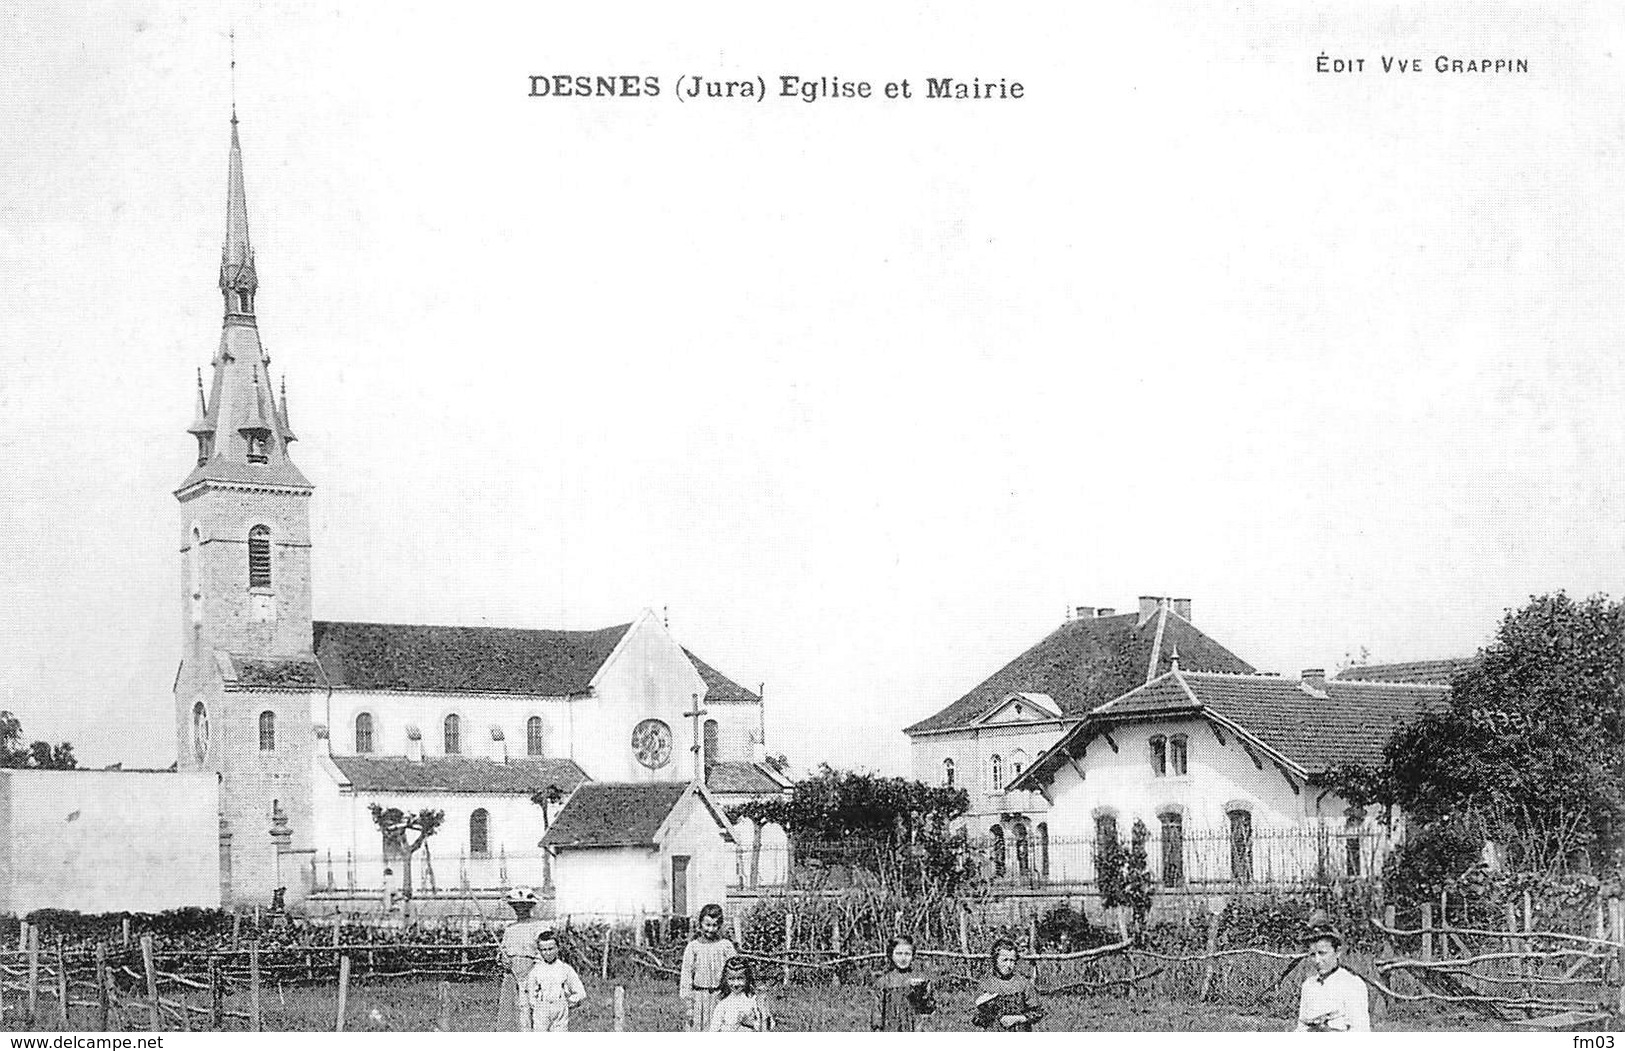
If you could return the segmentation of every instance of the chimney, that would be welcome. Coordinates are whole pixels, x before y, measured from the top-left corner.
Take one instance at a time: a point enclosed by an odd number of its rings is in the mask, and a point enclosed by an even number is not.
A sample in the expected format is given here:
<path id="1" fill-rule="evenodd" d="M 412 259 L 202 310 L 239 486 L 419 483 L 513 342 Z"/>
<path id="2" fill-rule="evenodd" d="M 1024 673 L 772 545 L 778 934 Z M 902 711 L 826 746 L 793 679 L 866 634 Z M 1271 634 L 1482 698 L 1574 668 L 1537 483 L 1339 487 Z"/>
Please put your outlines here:
<path id="1" fill-rule="evenodd" d="M 1187 598 L 1176 598 L 1172 600 L 1173 612 L 1188 622 L 1192 622 L 1192 606 L 1191 599 Z"/>
<path id="2" fill-rule="evenodd" d="M 509 761 L 508 747 L 506 743 L 504 730 L 498 724 L 490 727 L 490 735 L 495 747 L 494 752 L 501 762 L 505 764 Z"/>
<path id="3" fill-rule="evenodd" d="M 1100 618 L 1104 618 L 1114 616 L 1116 613 L 1116 608 L 1102 607 L 1097 610 L 1097 616 Z"/>
<path id="4" fill-rule="evenodd" d="M 1075 609 L 1075 619 L 1083 620 L 1086 619 L 1092 619 L 1096 616 L 1096 611 L 1095 607 L 1089 606 L 1077 606 Z"/>
<path id="5" fill-rule="evenodd" d="M 1137 626 L 1146 624 L 1152 617 L 1157 615 L 1158 611 L 1166 606 L 1169 600 L 1164 597 L 1141 595 L 1139 599 L 1139 617 Z"/>
<path id="6" fill-rule="evenodd" d="M 1309 668 L 1301 670 L 1300 677 L 1302 685 L 1311 694 L 1321 697 L 1327 696 L 1327 684 L 1324 668 Z"/>
<path id="7" fill-rule="evenodd" d="M 409 761 L 422 763 L 424 757 L 424 751 L 421 731 L 417 726 L 409 724 L 405 727 L 407 739 L 406 756 Z"/>

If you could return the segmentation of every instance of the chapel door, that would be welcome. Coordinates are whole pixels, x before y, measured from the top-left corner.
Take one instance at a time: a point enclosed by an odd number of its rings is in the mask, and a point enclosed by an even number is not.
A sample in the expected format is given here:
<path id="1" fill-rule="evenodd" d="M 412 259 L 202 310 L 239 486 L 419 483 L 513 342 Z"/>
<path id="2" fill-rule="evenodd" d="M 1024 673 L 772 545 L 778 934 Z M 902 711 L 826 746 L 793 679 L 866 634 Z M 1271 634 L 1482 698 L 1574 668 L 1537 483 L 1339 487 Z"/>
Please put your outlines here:
<path id="1" fill-rule="evenodd" d="M 691 857 L 682 855 L 673 855 L 671 859 L 671 914 L 676 917 L 685 917 L 689 915 L 688 898 L 688 868 Z"/>

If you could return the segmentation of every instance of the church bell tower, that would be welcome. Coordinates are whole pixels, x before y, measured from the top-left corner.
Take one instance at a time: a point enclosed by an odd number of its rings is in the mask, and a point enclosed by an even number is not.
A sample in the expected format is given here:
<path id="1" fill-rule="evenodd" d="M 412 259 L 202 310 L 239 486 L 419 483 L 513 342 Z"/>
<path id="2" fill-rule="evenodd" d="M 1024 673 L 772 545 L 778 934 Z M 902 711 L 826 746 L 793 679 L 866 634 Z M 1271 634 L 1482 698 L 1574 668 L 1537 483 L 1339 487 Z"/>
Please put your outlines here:
<path id="1" fill-rule="evenodd" d="M 181 511 L 182 661 L 175 685 L 178 770 L 215 772 L 220 781 L 223 893 L 236 900 L 268 901 L 271 887 L 283 882 L 275 855 L 308 836 L 312 720 L 307 696 L 289 687 L 304 681 L 281 670 L 312 662 L 309 503 L 313 487 L 290 459 L 291 432 L 285 387 L 279 400 L 256 321 L 257 269 L 250 239 L 236 108 L 232 108 L 226 220 L 218 282 L 223 301 L 223 325 L 207 388 L 199 372 L 195 418 L 188 430 L 196 442 L 196 464 L 175 492 Z"/>

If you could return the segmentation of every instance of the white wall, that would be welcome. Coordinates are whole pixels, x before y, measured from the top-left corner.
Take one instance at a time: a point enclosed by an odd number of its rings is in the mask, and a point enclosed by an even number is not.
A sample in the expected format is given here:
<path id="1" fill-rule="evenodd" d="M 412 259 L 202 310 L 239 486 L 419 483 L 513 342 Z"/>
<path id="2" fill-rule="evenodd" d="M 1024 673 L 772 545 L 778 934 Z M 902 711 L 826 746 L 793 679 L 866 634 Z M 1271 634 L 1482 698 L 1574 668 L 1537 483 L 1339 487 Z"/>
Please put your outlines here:
<path id="1" fill-rule="evenodd" d="M 694 769 L 692 721 L 682 715 L 692 707 L 693 694 L 705 692 L 705 684 L 684 653 L 655 617 L 644 616 L 635 623 L 599 674 L 592 696 L 573 703 L 576 726 L 574 758 L 596 781 L 669 781 L 690 779 Z M 630 744 L 633 727 L 650 717 L 667 723 L 672 735 L 671 759 L 663 768 L 649 769 L 637 762 Z"/>
<path id="2" fill-rule="evenodd" d="M 564 850 L 554 859 L 554 881 L 556 889 L 556 911 L 559 916 L 601 916 L 624 919 L 636 916 L 641 908 L 646 914 L 659 915 L 666 911 L 665 884 L 662 871 L 662 856 L 655 848 L 614 848 Z"/>
<path id="3" fill-rule="evenodd" d="M 407 755 L 406 725 L 416 725 L 421 731 L 425 755 L 444 755 L 444 720 L 449 713 L 460 716 L 460 754 L 467 756 L 502 759 L 504 746 L 491 738 L 491 727 L 502 728 L 509 757 L 527 756 L 527 724 L 532 715 L 543 719 L 544 756 L 555 758 L 570 758 L 572 703 L 566 699 L 507 694 L 478 694 L 456 695 L 335 691 L 330 702 L 323 692 L 311 695 L 313 723 L 321 724 L 331 718 L 330 735 L 333 755 L 355 754 L 355 721 L 363 711 L 373 715 L 373 755 L 398 756 Z"/>
<path id="4" fill-rule="evenodd" d="M 0 855 L 0 912 L 21 915 L 42 907 L 94 913 L 126 910 L 152 912 L 188 906 L 219 907 L 219 804 L 215 775 L 110 771 L 32 771 L 0 770 Z"/>
<path id="5" fill-rule="evenodd" d="M 973 835 L 986 835 L 989 823 L 1008 810 L 1040 815 L 1049 808 L 1042 796 L 1034 792 L 1004 793 L 991 781 L 991 756 L 1001 755 L 1005 784 L 1015 776 L 1012 760 L 1018 749 L 1025 752 L 1028 765 L 1060 738 L 1065 730 L 1058 722 L 1004 722 L 941 734 L 918 735 L 911 739 L 914 778 L 930 785 L 944 784 L 944 759 L 953 758 L 956 769 L 956 786 L 968 790 L 971 805 L 965 819 Z"/>

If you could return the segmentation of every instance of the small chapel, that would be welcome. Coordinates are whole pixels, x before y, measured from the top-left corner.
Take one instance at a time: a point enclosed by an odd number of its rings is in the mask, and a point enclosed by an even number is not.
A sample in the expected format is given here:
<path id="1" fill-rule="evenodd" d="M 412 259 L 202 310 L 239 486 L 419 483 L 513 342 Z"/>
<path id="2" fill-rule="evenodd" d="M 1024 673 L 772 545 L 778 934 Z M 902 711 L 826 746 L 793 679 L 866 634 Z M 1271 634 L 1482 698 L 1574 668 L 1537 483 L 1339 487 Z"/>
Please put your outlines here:
<path id="1" fill-rule="evenodd" d="M 726 819 L 728 804 L 787 792 L 790 781 L 765 758 L 764 700 L 684 648 L 652 611 L 596 630 L 540 630 L 315 620 L 313 607 L 310 509 L 314 488 L 289 455 L 294 440 L 285 388 L 274 382 L 257 326 L 258 277 L 249 226 L 237 116 L 232 112 L 226 224 L 218 281 L 225 315 L 207 389 L 200 372 L 193 435 L 196 461 L 179 486 L 183 645 L 173 690 L 179 774 L 213 774 L 218 785 L 219 899 L 226 907 L 309 900 L 338 909 L 393 885 L 429 897 L 497 900 L 507 886 L 534 886 L 563 913 L 595 908 L 687 915 L 737 876 L 758 830 Z M 441 825 L 414 851 L 412 835 L 387 839 L 374 810 L 442 813 Z M 629 850 L 637 857 L 638 893 L 604 896 L 605 864 L 620 865 Z"/>

